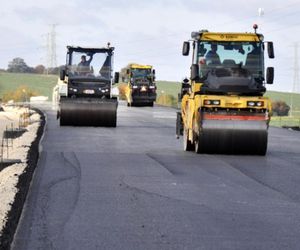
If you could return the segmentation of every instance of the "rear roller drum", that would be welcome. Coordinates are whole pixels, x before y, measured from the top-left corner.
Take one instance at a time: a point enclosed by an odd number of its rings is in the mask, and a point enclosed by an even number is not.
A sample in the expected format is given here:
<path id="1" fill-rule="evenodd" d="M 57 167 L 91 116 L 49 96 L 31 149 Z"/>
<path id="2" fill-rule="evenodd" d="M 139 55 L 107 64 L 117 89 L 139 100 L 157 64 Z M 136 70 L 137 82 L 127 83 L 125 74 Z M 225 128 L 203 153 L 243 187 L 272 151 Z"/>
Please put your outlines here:
<path id="1" fill-rule="evenodd" d="M 265 155 L 267 150 L 268 133 L 266 121 L 212 121 L 204 120 L 202 124 L 202 129 L 200 137 L 198 141 L 200 141 L 197 146 L 199 152 L 199 146 L 203 145 L 203 150 L 206 153 L 236 154 L 253 155 Z"/>

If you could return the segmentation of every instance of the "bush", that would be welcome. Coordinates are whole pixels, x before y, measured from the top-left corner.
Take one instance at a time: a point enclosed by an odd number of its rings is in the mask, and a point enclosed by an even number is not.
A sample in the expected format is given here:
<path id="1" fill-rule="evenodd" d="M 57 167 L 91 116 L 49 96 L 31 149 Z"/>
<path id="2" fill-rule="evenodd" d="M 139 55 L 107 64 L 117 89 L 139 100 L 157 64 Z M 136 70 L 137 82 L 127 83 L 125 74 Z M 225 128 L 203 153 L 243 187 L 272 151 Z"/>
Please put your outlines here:
<path id="1" fill-rule="evenodd" d="M 37 65 L 34 69 L 34 73 L 39 74 L 44 74 L 45 72 L 45 66 L 41 65 Z"/>
<path id="2" fill-rule="evenodd" d="M 125 93 L 127 84 L 122 84 L 124 83 L 118 85 L 119 93 L 119 99 L 121 100 L 125 100 L 126 98 Z"/>
<path id="3" fill-rule="evenodd" d="M 16 102 L 25 102 L 30 100 L 30 97 L 34 96 L 38 96 L 39 94 L 39 93 L 35 91 L 30 89 L 26 86 L 19 86 L 16 90 L 7 92 L 3 94 L 3 101 L 6 102 L 10 100 L 12 100 Z"/>
<path id="4" fill-rule="evenodd" d="M 168 106 L 177 106 L 177 100 L 173 95 L 167 94 L 161 94 L 157 99 L 156 103 L 161 105 Z"/>
<path id="5" fill-rule="evenodd" d="M 274 115 L 281 116 L 287 116 L 289 112 L 290 108 L 290 106 L 285 103 L 286 102 L 279 100 L 281 101 L 276 101 L 272 102 L 272 110 L 274 114 Z"/>

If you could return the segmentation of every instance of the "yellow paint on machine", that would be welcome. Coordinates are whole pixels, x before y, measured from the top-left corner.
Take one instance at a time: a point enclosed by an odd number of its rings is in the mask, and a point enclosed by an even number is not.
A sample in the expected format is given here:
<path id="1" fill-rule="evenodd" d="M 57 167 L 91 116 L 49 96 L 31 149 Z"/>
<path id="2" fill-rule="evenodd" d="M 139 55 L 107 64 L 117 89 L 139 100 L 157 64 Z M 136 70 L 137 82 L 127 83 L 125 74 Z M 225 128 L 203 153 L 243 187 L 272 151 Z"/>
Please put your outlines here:
<path id="1" fill-rule="evenodd" d="M 243 41 L 256 42 L 260 41 L 259 36 L 258 34 L 248 33 L 218 33 L 208 32 L 204 32 L 203 34 L 202 32 L 201 39 L 203 41 Z"/>
<path id="2" fill-rule="evenodd" d="M 135 64 L 130 64 L 130 68 L 135 69 L 152 69 L 152 66 L 151 65 L 147 65 Z"/>

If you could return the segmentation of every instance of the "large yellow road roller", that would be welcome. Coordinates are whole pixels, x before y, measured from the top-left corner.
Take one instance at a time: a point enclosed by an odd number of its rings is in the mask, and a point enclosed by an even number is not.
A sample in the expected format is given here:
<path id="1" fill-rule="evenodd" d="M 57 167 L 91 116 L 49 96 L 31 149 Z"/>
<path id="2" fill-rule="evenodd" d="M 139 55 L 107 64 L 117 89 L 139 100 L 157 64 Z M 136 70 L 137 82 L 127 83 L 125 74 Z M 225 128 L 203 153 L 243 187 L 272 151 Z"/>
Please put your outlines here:
<path id="1" fill-rule="evenodd" d="M 176 133 L 178 137 L 183 134 L 183 144 L 185 152 L 194 150 L 197 153 L 244 154 L 265 155 L 267 150 L 268 136 L 268 128 L 271 115 L 271 102 L 268 98 L 263 96 L 266 91 L 265 83 L 273 84 L 274 72 L 274 67 L 264 68 L 264 51 L 267 50 L 269 58 L 274 58 L 273 42 L 264 42 L 264 36 L 256 32 L 258 26 L 254 25 L 254 32 L 246 33 L 218 33 L 205 30 L 192 32 L 190 41 L 184 42 L 182 54 L 186 57 L 189 53 L 191 44 L 193 50 L 192 54 L 191 77 L 183 81 L 180 95 L 181 101 L 181 111 L 177 113 Z"/>

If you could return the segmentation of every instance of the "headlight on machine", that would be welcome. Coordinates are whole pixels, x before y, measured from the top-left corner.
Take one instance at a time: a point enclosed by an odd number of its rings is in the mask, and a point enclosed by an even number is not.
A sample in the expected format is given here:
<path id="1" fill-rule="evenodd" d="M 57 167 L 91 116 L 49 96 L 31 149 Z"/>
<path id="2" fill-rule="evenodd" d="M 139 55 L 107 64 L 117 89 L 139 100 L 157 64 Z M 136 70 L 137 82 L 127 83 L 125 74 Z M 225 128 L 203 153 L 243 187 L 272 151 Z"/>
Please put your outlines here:
<path id="1" fill-rule="evenodd" d="M 76 92 L 77 92 L 77 89 L 75 88 L 69 88 L 69 91 L 73 92 L 71 91 Z"/>
<path id="2" fill-rule="evenodd" d="M 99 89 L 102 93 L 106 93 L 109 92 L 109 89 L 103 89 L 99 88 Z"/>
<path id="3" fill-rule="evenodd" d="M 263 107 L 264 106 L 264 102 L 262 101 L 248 101 L 247 104 L 247 106 L 252 107 Z"/>
<path id="4" fill-rule="evenodd" d="M 247 106 L 254 107 L 255 106 L 255 102 L 251 101 L 248 101 L 247 104 Z"/>
<path id="5" fill-rule="evenodd" d="M 137 89 L 139 87 L 137 85 L 133 85 L 132 87 L 133 89 Z"/>
<path id="6" fill-rule="evenodd" d="M 204 105 L 220 105 L 220 100 L 204 100 Z"/>
<path id="7" fill-rule="evenodd" d="M 262 101 L 258 101 L 257 103 L 256 101 L 256 106 L 260 107 L 264 106 L 264 102 Z"/>

